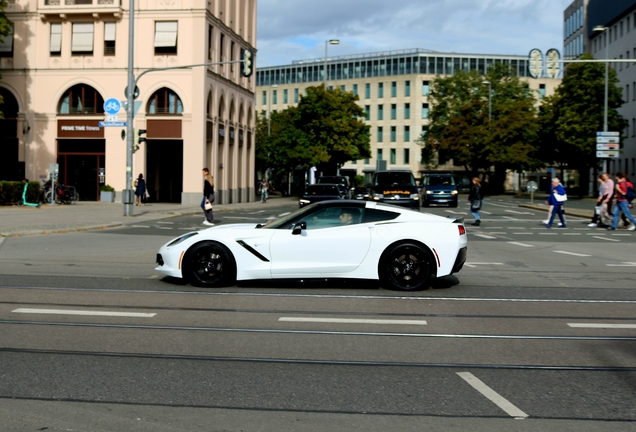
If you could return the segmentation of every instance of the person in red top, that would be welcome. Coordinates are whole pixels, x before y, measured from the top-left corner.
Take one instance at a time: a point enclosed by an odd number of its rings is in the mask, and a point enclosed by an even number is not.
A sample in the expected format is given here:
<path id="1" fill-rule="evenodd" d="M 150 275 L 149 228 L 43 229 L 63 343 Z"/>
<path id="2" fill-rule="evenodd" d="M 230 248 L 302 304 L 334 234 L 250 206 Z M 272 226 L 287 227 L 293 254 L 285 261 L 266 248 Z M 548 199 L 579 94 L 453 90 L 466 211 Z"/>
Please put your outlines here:
<path id="1" fill-rule="evenodd" d="M 616 189 L 616 195 L 617 199 L 616 206 L 613 213 L 613 219 L 612 226 L 607 229 L 610 230 L 615 230 L 618 224 L 619 216 L 621 212 L 633 223 L 628 228 L 628 230 L 636 230 L 636 221 L 629 211 L 629 203 L 627 200 L 626 196 L 628 184 L 626 176 L 621 172 L 617 172 L 615 175 L 617 180 Z"/>

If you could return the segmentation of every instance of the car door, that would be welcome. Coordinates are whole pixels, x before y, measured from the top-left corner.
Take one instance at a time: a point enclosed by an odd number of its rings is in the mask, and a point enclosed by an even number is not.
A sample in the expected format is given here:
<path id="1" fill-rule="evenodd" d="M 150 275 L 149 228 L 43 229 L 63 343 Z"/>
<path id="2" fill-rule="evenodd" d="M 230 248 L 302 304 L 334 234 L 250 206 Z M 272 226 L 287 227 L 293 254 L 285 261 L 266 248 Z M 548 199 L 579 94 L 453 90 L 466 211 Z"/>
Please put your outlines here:
<path id="1" fill-rule="evenodd" d="M 339 275 L 345 275 L 358 267 L 366 256 L 371 242 L 371 233 L 367 225 L 360 223 L 362 209 L 358 208 L 353 209 L 358 213 L 350 225 L 343 225 L 339 216 L 343 210 L 340 206 L 320 210 L 307 216 L 305 220 L 298 222 L 304 222 L 307 227 L 298 234 L 293 234 L 293 229 L 279 229 L 272 237 L 270 244 L 272 278 L 301 277 L 323 277 Z"/>

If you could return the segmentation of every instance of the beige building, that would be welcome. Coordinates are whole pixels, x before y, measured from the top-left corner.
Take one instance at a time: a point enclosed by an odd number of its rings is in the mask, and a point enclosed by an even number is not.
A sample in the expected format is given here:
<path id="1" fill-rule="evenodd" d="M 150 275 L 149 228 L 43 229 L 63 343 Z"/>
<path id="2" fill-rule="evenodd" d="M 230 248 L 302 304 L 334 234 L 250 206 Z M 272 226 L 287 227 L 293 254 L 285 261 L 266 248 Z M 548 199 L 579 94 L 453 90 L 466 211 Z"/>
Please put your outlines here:
<path id="1" fill-rule="evenodd" d="M 113 98 L 124 102 L 127 83 L 129 16 L 129 0 L 10 0 L 5 14 L 14 24 L 13 34 L 0 47 L 0 93 L 6 102 L 0 107 L 7 119 L 0 122 L 1 151 L 0 176 L 4 179 L 48 179 L 50 164 L 59 163 L 60 182 L 76 186 L 82 200 L 99 200 L 99 185 L 108 184 L 115 187 L 119 200 L 126 181 L 126 142 L 123 137 L 124 127 L 103 127 L 98 123 L 108 120 L 104 113 L 104 101 Z M 151 200 L 192 204 L 200 202 L 202 195 L 202 167 L 209 167 L 215 179 L 218 204 L 254 201 L 254 77 L 241 77 L 239 63 L 148 72 L 138 81 L 139 95 L 136 99 L 134 127 L 147 130 L 146 141 L 133 156 L 133 177 L 144 174 Z M 256 38 L 256 0 L 141 0 L 135 3 L 135 78 L 148 69 L 240 60 L 240 49 L 255 47 Z M 126 114 L 123 106 L 116 120 L 126 122 Z"/>
<path id="2" fill-rule="evenodd" d="M 295 61 L 290 65 L 258 68 L 256 80 L 256 112 L 282 110 L 297 103 L 307 87 L 321 85 L 324 80 L 324 65 L 328 64 L 327 88 L 340 88 L 358 95 L 360 106 L 366 111 L 371 137 L 371 158 L 345 164 L 342 168 L 343 173 L 349 175 L 365 175 L 367 183 L 372 173 L 378 169 L 406 169 L 412 171 L 416 177 L 429 169 L 421 163 L 421 147 L 416 142 L 425 130 L 430 109 L 428 97 L 431 83 L 439 75 L 450 75 L 459 70 L 485 72 L 489 66 L 497 63 L 510 64 L 517 73 L 540 98 L 553 93 L 562 79 L 539 78 L 535 80 L 528 75 L 528 56 L 486 55 L 443 53 L 419 49 L 404 50 L 334 57 L 300 61 Z M 464 167 L 454 167 L 452 163 L 436 168 L 440 170 L 462 172 Z"/>

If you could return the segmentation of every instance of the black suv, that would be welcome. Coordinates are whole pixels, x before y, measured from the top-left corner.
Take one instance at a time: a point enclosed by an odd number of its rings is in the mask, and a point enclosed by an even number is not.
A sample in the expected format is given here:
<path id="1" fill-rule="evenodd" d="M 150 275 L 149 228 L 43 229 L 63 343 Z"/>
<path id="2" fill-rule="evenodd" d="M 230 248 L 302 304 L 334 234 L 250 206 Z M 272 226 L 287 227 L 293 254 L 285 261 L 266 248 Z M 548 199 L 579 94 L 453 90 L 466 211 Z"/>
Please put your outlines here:
<path id="1" fill-rule="evenodd" d="M 409 171 L 379 171 L 374 174 L 372 184 L 372 188 L 370 196 L 370 200 L 417 209 L 419 210 L 420 204 L 419 192 L 413 174 Z"/>
<path id="2" fill-rule="evenodd" d="M 456 183 L 452 174 L 442 173 L 436 174 L 427 174 L 423 180 L 421 192 L 422 194 L 422 205 L 426 207 L 432 205 L 446 205 L 450 207 L 458 207 L 458 192 Z"/>
<path id="3" fill-rule="evenodd" d="M 344 194 L 346 199 L 349 199 L 353 197 L 353 193 L 352 189 L 350 185 L 349 178 L 345 176 L 320 176 L 317 181 L 318 184 L 338 184 Z"/>

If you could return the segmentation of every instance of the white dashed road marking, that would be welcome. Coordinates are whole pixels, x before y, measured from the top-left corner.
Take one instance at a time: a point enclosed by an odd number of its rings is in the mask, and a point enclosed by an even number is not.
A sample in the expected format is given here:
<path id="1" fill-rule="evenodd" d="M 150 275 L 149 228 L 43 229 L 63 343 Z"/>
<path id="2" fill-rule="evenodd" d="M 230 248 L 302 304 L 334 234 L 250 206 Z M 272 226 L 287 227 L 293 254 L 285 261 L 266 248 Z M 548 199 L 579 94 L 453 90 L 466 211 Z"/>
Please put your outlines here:
<path id="1" fill-rule="evenodd" d="M 563 254 L 576 256 L 583 257 L 589 257 L 592 255 L 587 254 L 583 254 L 571 252 L 565 251 L 553 251 L 554 253 L 558 253 Z"/>
<path id="2" fill-rule="evenodd" d="M 527 244 L 518 242 L 507 242 L 510 244 L 525 247 L 534 247 L 534 245 Z"/>
<path id="3" fill-rule="evenodd" d="M 424 320 L 393 320 L 371 319 L 361 319 L 327 318 L 296 317 L 295 317 L 282 317 L 277 321 L 284 322 L 301 322 L 324 323 L 337 323 L 360 324 L 386 324 L 409 325 L 425 325 L 428 323 Z"/>
<path id="4" fill-rule="evenodd" d="M 568 326 L 574 328 L 585 328 L 606 329 L 636 329 L 636 324 L 615 324 L 593 323 L 568 323 Z"/>
<path id="5" fill-rule="evenodd" d="M 510 402 L 488 386 L 472 374 L 468 372 L 458 372 L 457 374 L 476 390 L 512 417 L 516 419 L 525 419 L 529 415 L 522 411 Z"/>
<path id="6" fill-rule="evenodd" d="M 624 262 L 621 264 L 605 264 L 608 266 L 612 266 L 621 267 L 625 266 L 626 267 L 631 267 L 636 266 L 636 262 Z"/>
<path id="7" fill-rule="evenodd" d="M 619 242 L 619 240 L 607 238 L 606 237 L 594 236 L 593 236 L 594 238 L 610 241 Z"/>
<path id="8" fill-rule="evenodd" d="M 76 310 L 40 309 L 20 308 L 11 311 L 14 313 L 37 314 L 83 315 L 84 316 L 107 316 L 130 317 L 143 317 L 147 318 L 154 317 L 157 313 L 147 313 L 125 312 L 94 311 Z"/>

